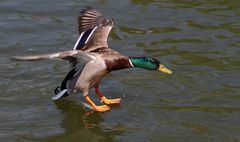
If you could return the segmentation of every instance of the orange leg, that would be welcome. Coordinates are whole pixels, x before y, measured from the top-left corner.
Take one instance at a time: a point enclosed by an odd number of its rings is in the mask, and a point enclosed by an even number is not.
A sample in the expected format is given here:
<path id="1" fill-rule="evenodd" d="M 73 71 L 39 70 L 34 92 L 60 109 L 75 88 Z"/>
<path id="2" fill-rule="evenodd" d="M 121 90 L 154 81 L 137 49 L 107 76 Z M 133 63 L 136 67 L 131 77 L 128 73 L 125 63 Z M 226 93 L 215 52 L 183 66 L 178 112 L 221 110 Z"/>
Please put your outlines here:
<path id="1" fill-rule="evenodd" d="M 99 106 L 95 105 L 93 101 L 87 96 L 85 96 L 86 101 L 97 111 L 101 112 L 105 112 L 106 111 L 111 109 L 106 105 L 103 105 Z"/>
<path id="2" fill-rule="evenodd" d="M 100 92 L 98 87 L 95 87 L 95 91 L 97 95 L 101 98 L 101 102 L 108 105 L 111 104 L 119 104 L 121 100 L 121 98 L 113 99 L 108 99 Z"/>

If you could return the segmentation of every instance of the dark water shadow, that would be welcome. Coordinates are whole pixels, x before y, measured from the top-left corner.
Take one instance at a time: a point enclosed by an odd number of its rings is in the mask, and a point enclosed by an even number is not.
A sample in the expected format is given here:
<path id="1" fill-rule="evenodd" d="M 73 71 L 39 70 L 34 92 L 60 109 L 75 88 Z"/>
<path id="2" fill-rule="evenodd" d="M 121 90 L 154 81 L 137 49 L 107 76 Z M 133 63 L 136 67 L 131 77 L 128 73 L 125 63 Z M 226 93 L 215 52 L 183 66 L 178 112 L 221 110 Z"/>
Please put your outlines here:
<path id="1" fill-rule="evenodd" d="M 43 140 L 41 141 L 48 142 L 52 142 L 69 141 L 67 142 L 74 141 L 79 141 L 84 142 L 84 141 L 88 142 L 97 141 L 105 141 L 109 142 L 113 141 L 112 139 L 112 135 L 111 131 L 105 132 L 104 131 L 101 127 L 100 123 L 105 121 L 104 120 L 103 118 L 102 118 L 100 113 L 92 111 L 88 111 L 84 108 L 80 104 L 76 102 L 71 100 L 63 99 L 64 100 L 56 101 L 55 103 L 58 109 L 62 111 L 63 116 L 64 114 L 62 123 L 60 125 L 64 130 L 64 132 L 60 134 L 43 138 Z"/>

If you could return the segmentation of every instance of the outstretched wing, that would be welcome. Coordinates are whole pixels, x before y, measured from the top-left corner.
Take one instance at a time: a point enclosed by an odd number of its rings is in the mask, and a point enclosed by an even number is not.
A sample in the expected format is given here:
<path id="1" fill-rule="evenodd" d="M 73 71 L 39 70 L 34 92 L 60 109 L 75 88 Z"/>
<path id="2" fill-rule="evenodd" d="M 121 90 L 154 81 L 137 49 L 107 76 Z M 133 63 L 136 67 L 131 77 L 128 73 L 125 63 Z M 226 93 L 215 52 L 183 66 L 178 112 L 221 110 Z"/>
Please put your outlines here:
<path id="1" fill-rule="evenodd" d="M 102 47 L 108 47 L 107 40 L 109 34 L 114 24 L 113 20 L 104 18 L 102 14 L 95 10 L 91 8 L 88 7 L 83 10 L 82 10 L 80 15 L 79 18 L 79 33 L 80 35 L 73 49 L 75 50 L 90 51 L 97 48 Z"/>
<path id="2" fill-rule="evenodd" d="M 58 53 L 43 54 L 27 56 L 13 56 L 12 59 L 19 61 L 34 61 L 38 60 L 53 59 L 62 60 L 60 59 L 67 60 L 74 66 L 78 63 L 85 62 L 85 61 L 89 61 L 95 58 L 94 54 L 90 54 L 83 51 L 75 50 L 69 50 L 71 51 L 56 52 Z"/>

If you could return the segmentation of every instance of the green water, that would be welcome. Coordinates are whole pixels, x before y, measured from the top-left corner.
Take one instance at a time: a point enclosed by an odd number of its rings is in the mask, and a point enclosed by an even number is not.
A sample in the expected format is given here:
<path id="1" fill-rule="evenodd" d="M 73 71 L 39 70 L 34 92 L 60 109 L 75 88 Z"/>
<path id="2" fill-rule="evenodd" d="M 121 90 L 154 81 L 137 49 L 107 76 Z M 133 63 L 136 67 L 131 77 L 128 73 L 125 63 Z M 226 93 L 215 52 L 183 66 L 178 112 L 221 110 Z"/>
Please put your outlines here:
<path id="1" fill-rule="evenodd" d="M 240 33 L 240 0 L 198 0 L 194 1 L 184 0 L 154 0 L 109 1 L 103 0 L 93 1 L 71 0 L 32 1 L 22 0 L 14 1 L 0 0 L 0 91 L 0 141 L 12 142 L 108 142 L 240 142 L 240 127 L 239 123 L 240 117 Z M 111 73 L 101 82 L 101 90 L 106 96 L 114 98 L 122 97 L 122 105 L 111 108 L 110 112 L 104 113 L 90 112 L 81 105 L 80 101 L 84 100 L 81 94 L 69 97 L 56 102 L 51 100 L 55 87 L 59 85 L 69 69 L 69 63 L 58 61 L 18 62 L 9 60 L 11 56 L 35 54 L 68 50 L 72 48 L 78 36 L 77 27 L 77 18 L 80 10 L 86 6 L 92 6 L 115 20 L 115 26 L 110 35 L 109 43 L 112 48 L 125 55 L 138 56 L 150 56 L 158 59 L 167 67 L 173 71 L 173 75 L 162 74 L 158 72 L 139 69 L 130 69 Z M 89 95 L 99 105 L 99 100 L 92 90 Z"/>

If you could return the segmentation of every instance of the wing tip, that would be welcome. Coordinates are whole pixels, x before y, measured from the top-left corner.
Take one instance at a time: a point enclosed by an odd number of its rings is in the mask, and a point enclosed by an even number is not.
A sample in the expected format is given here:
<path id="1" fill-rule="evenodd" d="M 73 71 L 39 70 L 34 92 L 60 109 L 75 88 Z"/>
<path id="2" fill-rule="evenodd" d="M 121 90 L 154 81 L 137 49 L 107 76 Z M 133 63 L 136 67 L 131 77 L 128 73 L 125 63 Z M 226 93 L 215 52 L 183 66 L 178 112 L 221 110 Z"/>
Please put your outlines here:
<path id="1" fill-rule="evenodd" d="M 93 10 L 93 8 L 89 6 L 87 6 L 81 10 L 80 13 L 81 15 L 87 11 L 92 10 Z"/>
<path id="2" fill-rule="evenodd" d="M 91 7 L 88 6 L 86 7 L 81 11 L 80 10 L 80 14 L 78 18 L 79 19 L 78 22 L 79 34 L 81 34 L 83 32 L 95 27 L 96 26 L 98 26 L 101 22 L 103 18 L 103 15 L 98 11 Z"/>
<path id="3" fill-rule="evenodd" d="M 30 61 L 28 60 L 23 56 L 13 56 L 12 55 L 11 60 L 16 61 Z"/>

